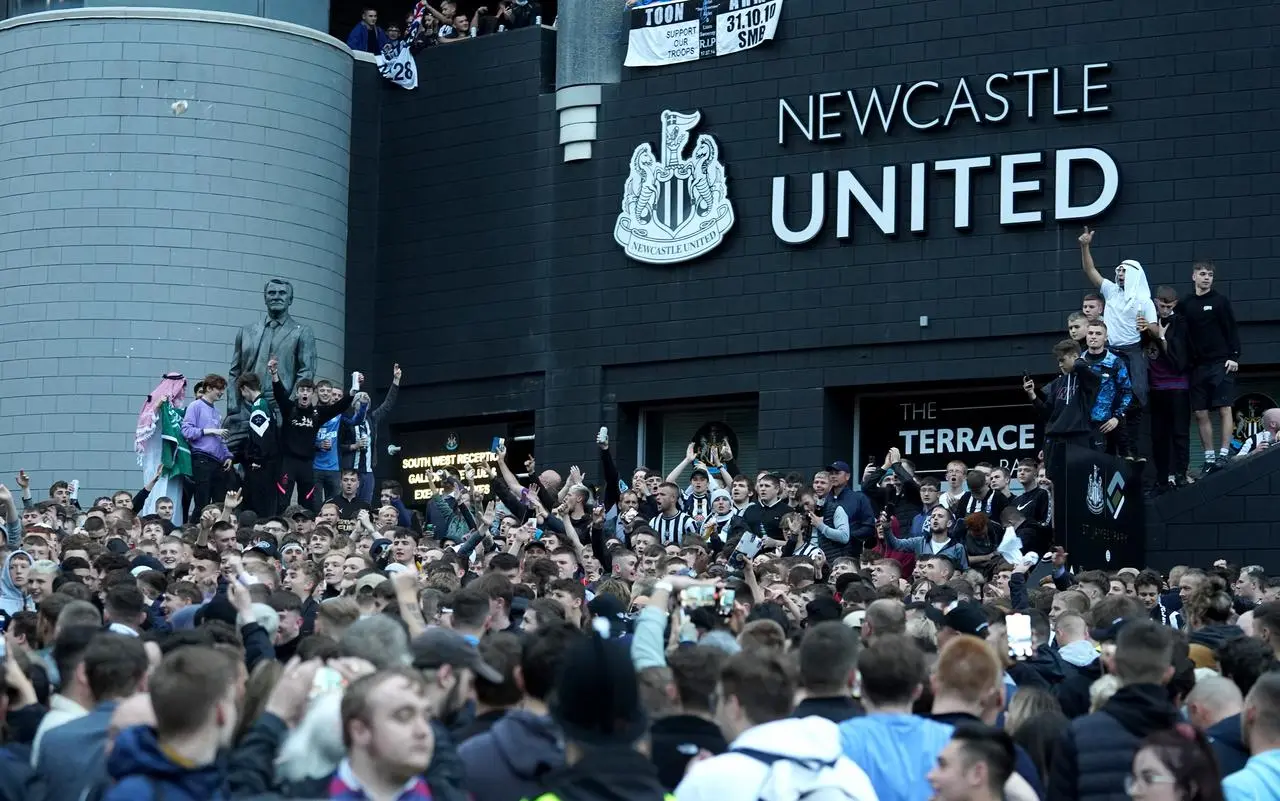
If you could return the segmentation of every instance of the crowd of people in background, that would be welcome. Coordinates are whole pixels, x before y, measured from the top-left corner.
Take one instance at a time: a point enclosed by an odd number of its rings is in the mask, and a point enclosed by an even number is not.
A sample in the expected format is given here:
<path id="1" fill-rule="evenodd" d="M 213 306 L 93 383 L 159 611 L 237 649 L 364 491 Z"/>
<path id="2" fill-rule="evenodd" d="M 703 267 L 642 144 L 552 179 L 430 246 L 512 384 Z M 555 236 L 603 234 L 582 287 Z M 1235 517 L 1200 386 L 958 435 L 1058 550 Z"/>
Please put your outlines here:
<path id="1" fill-rule="evenodd" d="M 497 0 L 497 6 L 491 9 L 488 5 L 478 5 L 470 16 L 460 12 L 456 0 L 443 0 L 438 7 L 426 2 L 418 25 L 414 26 L 414 11 L 407 14 L 403 24 L 393 21 L 384 28 L 378 25 L 378 10 L 367 6 L 362 12 L 361 19 L 347 37 L 347 45 L 352 51 L 384 54 L 400 46 L 403 38 L 411 36 L 410 51 L 416 53 L 428 47 L 464 41 L 479 36 L 484 36 L 543 24 L 542 8 L 538 0 Z M 553 27 L 555 20 L 547 20 Z"/>
<path id="2" fill-rule="evenodd" d="M 1030 377 L 1023 377 L 1023 389 L 1045 416 L 1046 453 L 1073 444 L 1123 457 L 1141 469 L 1150 453 L 1156 467 L 1149 495 L 1155 496 L 1190 483 L 1190 424 L 1193 413 L 1204 452 L 1202 476 L 1226 468 L 1233 456 L 1246 456 L 1270 447 L 1280 429 L 1280 409 L 1267 409 L 1256 427 L 1237 441 L 1233 410 L 1241 352 L 1238 328 L 1229 299 L 1214 288 L 1216 265 L 1209 261 L 1195 261 L 1190 274 L 1195 291 L 1181 296 L 1174 287 L 1160 286 L 1153 297 L 1141 263 L 1125 258 L 1114 270 L 1114 280 L 1103 277 L 1094 263 L 1092 244 L 1095 232 L 1086 227 L 1079 237 L 1084 274 L 1099 291 L 1085 294 L 1081 310 L 1068 315 L 1067 337 L 1052 351 L 1062 375 L 1046 387 L 1038 387 Z M 1218 439 L 1214 438 L 1214 421 L 1218 423 Z"/>
<path id="3" fill-rule="evenodd" d="M 666 475 L 639 465 L 622 478 L 605 428 L 597 434 L 598 491 L 577 464 L 563 473 L 533 460 L 512 467 L 500 444 L 491 500 L 481 496 L 470 472 L 436 474 L 432 503 L 410 511 L 397 481 L 366 483 L 362 462 L 339 462 L 336 498 L 329 479 L 266 481 L 283 507 L 282 483 L 293 485 L 297 502 L 262 515 L 250 508 L 253 465 L 286 464 L 293 475 L 323 452 L 370 453 L 360 434 L 371 402 L 329 384 L 275 393 L 272 408 L 256 375 L 245 374 L 235 387 L 252 410 L 250 435 L 233 453 L 213 412 L 226 382 L 206 377 L 195 414 L 175 394 L 149 398 L 138 432 L 168 431 L 156 478 L 186 449 L 234 486 L 203 489 L 184 524 L 178 498 L 150 496 L 156 483 L 81 503 L 76 485 L 58 480 L 37 500 L 25 471 L 0 496 L 8 541 L 0 595 L 5 622 L 6 729 L 0 765 L 0 799 L 112 799 L 332 798 L 460 801 L 857 798 L 861 801 L 989 801 L 993 799 L 1247 801 L 1275 796 L 1280 760 L 1280 581 L 1257 566 L 1179 566 L 1166 575 L 1137 565 L 1107 572 L 1076 568 L 1051 534 L 1055 491 L 1038 459 L 1025 459 L 1013 469 L 953 461 L 942 480 L 923 475 L 895 448 L 856 477 L 845 460 L 811 474 L 741 471 L 727 443 L 697 441 Z"/>

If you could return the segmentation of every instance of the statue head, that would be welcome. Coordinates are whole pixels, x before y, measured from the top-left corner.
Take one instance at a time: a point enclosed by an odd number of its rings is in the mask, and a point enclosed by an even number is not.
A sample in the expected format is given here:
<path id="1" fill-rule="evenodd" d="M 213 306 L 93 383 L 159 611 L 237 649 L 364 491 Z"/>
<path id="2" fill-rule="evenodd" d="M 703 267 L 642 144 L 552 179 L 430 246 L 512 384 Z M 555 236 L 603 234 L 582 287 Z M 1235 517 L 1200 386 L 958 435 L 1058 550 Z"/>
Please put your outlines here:
<path id="1" fill-rule="evenodd" d="M 277 317 L 282 315 L 287 311 L 293 300 L 293 287 L 289 281 L 278 278 L 273 278 L 264 285 L 264 298 L 266 307 L 270 315 Z"/>

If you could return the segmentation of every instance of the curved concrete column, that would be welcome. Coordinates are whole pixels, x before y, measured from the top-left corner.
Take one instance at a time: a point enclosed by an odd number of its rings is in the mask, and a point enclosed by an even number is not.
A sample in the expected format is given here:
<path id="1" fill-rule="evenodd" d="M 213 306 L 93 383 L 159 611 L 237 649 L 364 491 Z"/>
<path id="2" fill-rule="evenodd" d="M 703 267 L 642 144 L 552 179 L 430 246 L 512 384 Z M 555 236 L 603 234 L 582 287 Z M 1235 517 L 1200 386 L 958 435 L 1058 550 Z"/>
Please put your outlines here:
<path id="1" fill-rule="evenodd" d="M 343 44 L 314 30 L 272 20 L 211 12 L 115 8 L 27 15 L 0 23 L 0 387 L 0 481 L 21 467 L 32 474 L 37 499 L 54 479 L 80 478 L 82 504 L 105 491 L 140 486 L 132 445 L 138 408 L 164 371 L 181 370 L 193 381 L 209 371 L 227 375 L 235 333 L 264 315 L 263 284 L 275 275 L 293 282 L 293 317 L 316 330 L 320 375 L 341 379 L 351 116 L 352 56 Z"/>
<path id="2" fill-rule="evenodd" d="M 567 162 L 590 159 L 596 135 L 597 108 L 601 105 L 601 85 L 620 83 L 628 36 L 628 13 L 623 4 L 593 0 L 560 0 L 556 43 L 556 67 L 557 103 L 563 159 Z"/>

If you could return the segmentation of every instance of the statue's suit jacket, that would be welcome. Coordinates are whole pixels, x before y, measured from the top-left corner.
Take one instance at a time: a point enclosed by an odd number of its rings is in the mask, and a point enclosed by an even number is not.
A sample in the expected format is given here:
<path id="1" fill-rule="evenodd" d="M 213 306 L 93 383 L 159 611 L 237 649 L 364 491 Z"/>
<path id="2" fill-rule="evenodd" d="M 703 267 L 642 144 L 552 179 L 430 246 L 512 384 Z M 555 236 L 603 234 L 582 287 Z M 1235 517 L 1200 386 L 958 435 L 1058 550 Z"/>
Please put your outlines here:
<path id="1" fill-rule="evenodd" d="M 270 336 L 264 338 L 269 317 L 244 327 L 237 334 L 230 371 L 230 383 L 229 394 L 239 407 L 239 398 L 234 389 L 234 382 L 239 375 L 250 372 L 256 373 L 263 383 L 264 390 L 269 395 L 270 377 L 266 366 L 272 354 L 278 359 L 278 370 L 285 388 L 292 394 L 296 382 L 304 378 L 314 379 L 316 371 L 316 347 L 314 333 L 310 327 L 297 322 L 287 313 L 281 320 L 281 331 L 275 334 L 276 342 L 274 355 L 270 351 Z"/>

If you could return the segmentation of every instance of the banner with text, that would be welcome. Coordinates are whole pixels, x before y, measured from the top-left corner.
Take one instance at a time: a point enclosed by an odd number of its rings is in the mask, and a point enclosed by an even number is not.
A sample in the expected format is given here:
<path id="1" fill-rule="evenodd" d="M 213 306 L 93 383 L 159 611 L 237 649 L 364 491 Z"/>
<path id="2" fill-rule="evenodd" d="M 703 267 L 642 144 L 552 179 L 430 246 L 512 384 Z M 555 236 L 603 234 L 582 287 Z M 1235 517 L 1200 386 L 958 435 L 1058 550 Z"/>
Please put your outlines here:
<path id="1" fill-rule="evenodd" d="M 1019 458 L 1036 457 L 1038 449 L 1038 419 L 1033 407 L 1016 388 L 941 392 L 935 388 L 927 391 L 880 396 L 863 396 L 858 403 L 860 453 L 854 456 L 880 466 L 890 446 L 899 448 L 903 457 L 913 462 L 920 473 L 938 475 L 945 472 L 947 463 L 953 460 L 964 461 L 968 467 L 983 461 L 996 466 L 1012 467 Z"/>
<path id="2" fill-rule="evenodd" d="M 774 38 L 783 0 L 720 0 L 714 3 L 710 0 L 676 0 L 672 2 L 656 3 L 632 8 L 626 66 L 639 67 L 679 63 L 726 55 L 749 49 Z"/>

